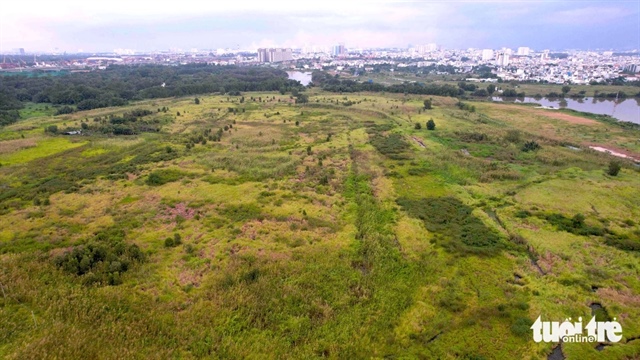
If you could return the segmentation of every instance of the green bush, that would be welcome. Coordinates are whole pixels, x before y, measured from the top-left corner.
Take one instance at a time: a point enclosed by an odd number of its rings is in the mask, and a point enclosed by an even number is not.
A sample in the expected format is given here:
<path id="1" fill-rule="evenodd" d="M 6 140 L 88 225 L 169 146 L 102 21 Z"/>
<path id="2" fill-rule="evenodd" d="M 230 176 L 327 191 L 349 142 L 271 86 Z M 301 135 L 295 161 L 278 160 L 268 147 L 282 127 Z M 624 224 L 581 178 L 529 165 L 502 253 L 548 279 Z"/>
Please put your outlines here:
<path id="1" fill-rule="evenodd" d="M 588 235 L 603 236 L 608 232 L 604 229 L 596 226 L 589 226 L 585 224 L 585 216 L 579 213 L 570 218 L 565 217 L 562 214 L 554 213 L 543 215 L 543 218 L 555 226 L 559 231 L 566 231 L 578 235 L 590 236 Z"/>
<path id="2" fill-rule="evenodd" d="M 433 119 L 431 119 L 427 121 L 426 126 L 427 129 L 433 131 L 431 130 L 435 130 L 436 125 Z"/>
<path id="3" fill-rule="evenodd" d="M 614 160 L 613 160 L 611 161 L 610 162 L 607 170 L 607 174 L 613 176 L 617 176 L 619 172 L 621 169 L 621 165 L 618 161 Z"/>
<path id="4" fill-rule="evenodd" d="M 185 174 L 181 171 L 170 169 L 164 169 L 162 170 L 157 170 L 150 173 L 146 181 L 147 184 L 153 186 L 158 186 L 181 179 Z"/>
<path id="5" fill-rule="evenodd" d="M 531 327 L 533 323 L 529 318 L 524 317 L 520 317 L 515 320 L 515 321 L 511 327 L 511 330 L 514 335 L 526 338 L 531 335 L 530 334 L 530 327 Z"/>
<path id="6" fill-rule="evenodd" d="M 167 237 L 164 242 L 164 246 L 167 247 L 174 247 L 174 242 L 173 238 L 169 237 Z"/>
<path id="7" fill-rule="evenodd" d="M 542 147 L 535 141 L 529 141 L 525 143 L 522 148 L 522 151 L 527 152 L 539 150 Z"/>
<path id="8" fill-rule="evenodd" d="M 437 241 L 444 247 L 451 251 L 457 251 L 465 253 L 491 254 L 505 245 L 496 232 L 485 226 L 483 222 L 472 214 L 473 209 L 452 197 L 436 197 L 416 200 L 405 198 L 398 198 L 397 203 L 410 215 L 422 220 L 429 231 L 440 235 Z"/>
<path id="9" fill-rule="evenodd" d="M 180 245 L 181 244 L 182 244 L 181 236 L 179 233 L 175 233 L 173 237 L 167 237 L 164 242 L 164 246 L 167 247 L 175 247 Z"/>
<path id="10" fill-rule="evenodd" d="M 99 234 L 85 244 L 73 247 L 72 250 L 54 258 L 55 265 L 66 272 L 83 278 L 83 282 L 87 285 L 95 284 L 104 285 L 117 285 L 121 283 L 121 274 L 127 272 L 132 266 L 145 260 L 145 256 L 136 244 L 127 245 L 123 239 L 123 233 L 120 231 L 107 231 Z"/>

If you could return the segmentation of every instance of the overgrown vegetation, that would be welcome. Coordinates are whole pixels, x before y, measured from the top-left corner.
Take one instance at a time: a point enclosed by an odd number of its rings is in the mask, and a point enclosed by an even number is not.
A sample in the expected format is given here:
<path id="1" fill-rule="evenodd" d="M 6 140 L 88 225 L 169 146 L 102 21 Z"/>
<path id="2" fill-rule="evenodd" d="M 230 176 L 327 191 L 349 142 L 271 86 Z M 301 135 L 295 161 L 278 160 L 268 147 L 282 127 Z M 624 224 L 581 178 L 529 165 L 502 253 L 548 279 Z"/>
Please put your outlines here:
<path id="1" fill-rule="evenodd" d="M 458 200 L 452 197 L 444 197 L 440 198 L 427 198 L 415 200 L 400 197 L 397 201 L 400 206 L 412 216 L 422 220 L 428 230 L 438 235 L 438 243 L 449 250 L 463 253 L 486 254 L 493 254 L 505 245 L 500 236 L 490 229 L 480 220 L 472 214 L 473 209 L 463 204 Z"/>
<path id="2" fill-rule="evenodd" d="M 68 273 L 80 277 L 84 285 L 120 285 L 122 281 L 122 275 L 132 267 L 145 260 L 145 256 L 140 248 L 134 244 L 127 244 L 124 239 L 125 235 L 123 230 L 113 229 L 100 233 L 84 244 L 76 246 L 62 255 L 57 256 L 54 260 L 55 265 Z"/>
<path id="3" fill-rule="evenodd" d="M 637 153 L 638 130 L 598 121 L 575 124 L 531 107 L 465 101 L 476 110 L 460 109 L 455 98 L 428 96 L 432 109 L 425 109 L 425 96 L 401 93 L 334 94 L 315 88 L 304 92 L 306 103 L 286 86 L 270 92 L 254 92 L 239 86 L 212 92 L 175 98 L 146 100 L 123 108 L 77 110 L 77 103 L 54 106 L 27 104 L 33 114 L 0 130 L 0 248 L 0 330 L 0 358 L 237 358 L 269 357 L 278 358 L 546 358 L 552 347 L 531 342 L 530 324 L 544 308 L 543 318 L 554 321 L 591 314 L 590 304 L 601 304 L 608 318 L 618 317 L 626 337 L 640 332 L 640 311 L 633 301 L 640 291 L 637 275 L 640 238 L 639 178 L 632 162 L 618 158 L 622 169 L 615 177 L 606 173 L 612 155 L 586 150 L 592 143 Z M 594 344 L 563 344 L 563 350 L 569 358 L 591 358 Z M 600 352 L 611 358 L 634 358 L 634 340 Z M 128 136 L 101 129 L 118 125 L 137 129 Z M 542 145 L 534 151 L 521 151 L 527 140 Z M 73 114 L 53 115 L 61 106 L 74 108 Z M 243 83 L 227 72 L 226 85 Z M 144 131 L 136 127 L 146 123 L 156 130 Z M 82 130 L 82 135 L 62 135 L 74 129 Z M 437 123 L 437 131 L 428 131 L 430 120 Z"/>

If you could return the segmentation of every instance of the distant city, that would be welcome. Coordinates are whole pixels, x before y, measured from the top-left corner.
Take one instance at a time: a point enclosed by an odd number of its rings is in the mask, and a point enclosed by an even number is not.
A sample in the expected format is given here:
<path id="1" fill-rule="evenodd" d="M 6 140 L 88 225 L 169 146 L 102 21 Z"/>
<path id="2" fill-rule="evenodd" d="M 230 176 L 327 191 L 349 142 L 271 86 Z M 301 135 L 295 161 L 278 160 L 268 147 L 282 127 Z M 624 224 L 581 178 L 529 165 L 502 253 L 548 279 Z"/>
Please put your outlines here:
<path id="1" fill-rule="evenodd" d="M 262 66 L 266 65 L 295 70 L 353 69 L 356 74 L 375 70 L 375 66 L 385 66 L 391 71 L 398 68 L 429 68 L 431 73 L 470 73 L 479 68 L 485 68 L 485 78 L 475 78 L 480 81 L 528 81 L 554 83 L 589 84 L 606 82 L 612 79 L 621 79 L 628 82 L 640 80 L 640 55 L 637 50 L 624 52 L 575 50 L 560 51 L 540 50 L 527 47 L 491 49 L 446 49 L 435 43 L 431 43 L 400 48 L 376 49 L 350 48 L 341 43 L 330 47 L 306 46 L 299 48 L 263 48 L 250 50 L 228 49 L 186 50 L 180 49 L 152 52 L 140 52 L 130 49 L 118 49 L 104 53 L 59 53 L 31 53 L 24 49 L 16 49 L 1 55 L 0 72 L 26 72 L 30 71 L 49 72 L 80 72 L 106 69 L 108 65 L 128 64 L 144 64 L 183 65 L 194 63 L 217 65 Z M 443 72 L 437 69 L 449 69 Z"/>

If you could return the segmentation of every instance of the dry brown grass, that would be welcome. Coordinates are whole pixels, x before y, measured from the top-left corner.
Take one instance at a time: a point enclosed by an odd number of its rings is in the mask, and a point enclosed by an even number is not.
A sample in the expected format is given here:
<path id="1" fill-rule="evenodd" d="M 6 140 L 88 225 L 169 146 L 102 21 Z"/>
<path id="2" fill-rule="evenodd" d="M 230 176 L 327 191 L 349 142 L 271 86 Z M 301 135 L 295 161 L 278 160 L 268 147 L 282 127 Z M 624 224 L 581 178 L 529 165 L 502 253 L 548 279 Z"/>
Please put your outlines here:
<path id="1" fill-rule="evenodd" d="M 28 139 L 23 139 L 9 140 L 0 142 L 0 154 L 6 154 L 14 152 L 23 149 L 28 148 L 35 147 L 37 144 L 36 140 L 32 138 L 26 138 Z"/>

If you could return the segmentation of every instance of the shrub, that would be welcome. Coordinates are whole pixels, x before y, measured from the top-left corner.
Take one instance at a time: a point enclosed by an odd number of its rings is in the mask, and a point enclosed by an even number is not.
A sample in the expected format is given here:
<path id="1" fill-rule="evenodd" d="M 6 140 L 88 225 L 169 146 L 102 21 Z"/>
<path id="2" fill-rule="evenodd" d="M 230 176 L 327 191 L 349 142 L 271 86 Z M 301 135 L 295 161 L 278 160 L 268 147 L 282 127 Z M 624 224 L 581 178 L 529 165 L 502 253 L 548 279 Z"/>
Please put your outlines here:
<path id="1" fill-rule="evenodd" d="M 60 107 L 56 112 L 56 115 L 69 114 L 73 113 L 75 111 L 74 108 L 73 108 L 69 106 L 62 106 L 64 107 Z"/>
<path id="2" fill-rule="evenodd" d="M 428 130 L 435 130 L 436 125 L 433 119 L 431 119 L 427 121 L 426 126 Z"/>
<path id="3" fill-rule="evenodd" d="M 144 255 L 138 246 L 134 244 L 128 245 L 124 242 L 124 233 L 120 231 L 114 231 L 108 230 L 95 236 L 96 237 L 83 245 L 76 246 L 70 251 L 55 258 L 54 263 L 60 268 L 66 272 L 83 278 L 83 282 L 87 285 L 94 284 L 113 285 L 117 285 L 121 283 L 121 274 L 129 270 L 132 265 L 145 261 Z"/>
<path id="4" fill-rule="evenodd" d="M 177 170 L 165 169 L 161 170 L 157 170 L 150 173 L 146 181 L 147 184 L 153 186 L 159 186 L 171 182 L 176 181 L 183 177 L 185 174 Z"/>
<path id="5" fill-rule="evenodd" d="M 530 335 L 530 327 L 531 327 L 533 323 L 529 318 L 524 317 L 520 317 L 515 320 L 515 321 L 511 327 L 511 329 L 512 333 L 518 336 L 522 337 L 526 337 Z"/>
<path id="6" fill-rule="evenodd" d="M 613 160 L 611 161 L 610 162 L 607 170 L 607 174 L 613 176 L 617 176 L 619 172 L 621 169 L 621 165 L 618 161 L 614 160 Z"/>
<path id="7" fill-rule="evenodd" d="M 415 128 L 416 130 L 420 130 L 422 127 L 420 123 L 415 123 L 414 129 Z"/>
<path id="8" fill-rule="evenodd" d="M 489 254 L 504 245 L 497 233 L 485 226 L 483 222 L 472 214 L 473 209 L 452 197 L 436 197 L 415 200 L 406 198 L 399 198 L 397 202 L 408 214 L 422 220 L 429 231 L 440 235 L 437 241 L 448 250 L 472 253 Z"/>
<path id="9" fill-rule="evenodd" d="M 550 214 L 542 215 L 542 217 L 561 231 L 566 231 L 578 235 L 582 235 L 586 236 L 591 235 L 602 236 L 608 232 L 604 229 L 599 227 L 586 225 L 585 220 L 585 216 L 579 213 L 570 218 L 568 218 L 561 214 L 553 213 Z"/>
<path id="10" fill-rule="evenodd" d="M 527 152 L 540 150 L 539 149 L 542 147 L 535 141 L 529 141 L 525 143 L 522 148 L 522 151 Z"/>

